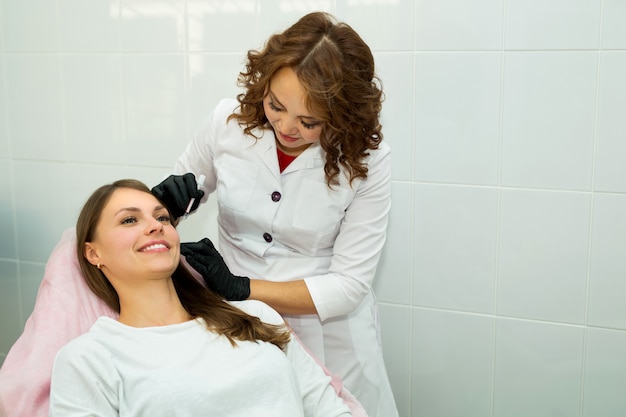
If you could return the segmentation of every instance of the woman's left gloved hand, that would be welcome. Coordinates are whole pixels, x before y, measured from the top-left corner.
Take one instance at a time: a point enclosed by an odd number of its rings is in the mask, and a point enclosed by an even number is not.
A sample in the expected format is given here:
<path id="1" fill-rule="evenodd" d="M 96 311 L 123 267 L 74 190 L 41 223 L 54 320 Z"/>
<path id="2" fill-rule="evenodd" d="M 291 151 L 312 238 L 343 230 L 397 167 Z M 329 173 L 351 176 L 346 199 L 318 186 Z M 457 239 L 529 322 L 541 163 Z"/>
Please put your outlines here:
<path id="1" fill-rule="evenodd" d="M 209 289 L 219 294 L 227 300 L 233 301 L 246 300 L 250 295 L 250 281 L 249 277 L 233 275 L 224 261 L 222 257 L 216 249 L 210 239 L 205 238 L 195 243 L 181 243 L 181 253 L 185 258 L 188 264 L 198 272 L 203 278 Z"/>

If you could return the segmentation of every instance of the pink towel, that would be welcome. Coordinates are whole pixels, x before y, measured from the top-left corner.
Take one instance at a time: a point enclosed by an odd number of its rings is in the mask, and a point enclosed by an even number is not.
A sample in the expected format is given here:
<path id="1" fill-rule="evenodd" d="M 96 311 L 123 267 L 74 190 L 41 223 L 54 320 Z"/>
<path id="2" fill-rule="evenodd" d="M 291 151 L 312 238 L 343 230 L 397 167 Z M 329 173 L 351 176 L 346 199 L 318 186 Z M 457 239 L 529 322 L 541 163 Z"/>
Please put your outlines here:
<path id="1" fill-rule="evenodd" d="M 64 232 L 59 242 L 49 257 L 42 282 L 39 289 L 34 309 L 26 323 L 22 334 L 10 350 L 0 370 L 0 417 L 48 417 L 50 381 L 54 359 L 59 349 L 71 340 L 88 331 L 99 316 L 117 318 L 117 314 L 110 309 L 91 292 L 83 278 L 75 254 L 76 237 L 74 227 Z M 357 400 L 343 387 L 340 379 L 332 374 L 316 359 L 332 379 L 332 385 L 338 394 L 350 408 L 354 416 L 367 417 L 363 408 Z"/>

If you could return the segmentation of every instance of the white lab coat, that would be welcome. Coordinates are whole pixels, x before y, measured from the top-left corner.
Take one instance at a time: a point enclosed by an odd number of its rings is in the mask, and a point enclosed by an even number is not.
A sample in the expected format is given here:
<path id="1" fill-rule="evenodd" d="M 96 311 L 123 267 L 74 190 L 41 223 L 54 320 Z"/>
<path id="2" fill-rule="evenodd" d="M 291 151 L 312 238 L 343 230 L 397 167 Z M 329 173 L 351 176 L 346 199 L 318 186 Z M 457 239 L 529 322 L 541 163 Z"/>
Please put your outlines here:
<path id="1" fill-rule="evenodd" d="M 191 172 L 197 176 L 205 174 L 205 202 L 211 192 L 217 194 L 219 242 L 220 252 L 234 274 L 275 281 L 286 281 L 304 278 L 317 310 L 318 315 L 284 316 L 287 321 L 309 349 L 323 361 L 330 371 L 339 375 L 348 389 L 362 402 L 370 417 L 394 417 L 397 413 L 383 361 L 376 303 L 371 286 L 384 242 L 390 203 L 390 148 L 383 142 L 366 160 L 369 169 L 367 180 L 354 180 L 351 187 L 343 172 L 339 177 L 340 184 L 331 189 L 327 186 L 324 173 L 325 153 L 319 143 L 313 144 L 294 160 L 281 174 L 278 165 L 275 137 L 271 129 L 254 131 L 260 139 L 245 135 L 236 120 L 226 121 L 238 104 L 235 100 L 227 99 L 221 101 L 176 163 L 175 174 Z"/>

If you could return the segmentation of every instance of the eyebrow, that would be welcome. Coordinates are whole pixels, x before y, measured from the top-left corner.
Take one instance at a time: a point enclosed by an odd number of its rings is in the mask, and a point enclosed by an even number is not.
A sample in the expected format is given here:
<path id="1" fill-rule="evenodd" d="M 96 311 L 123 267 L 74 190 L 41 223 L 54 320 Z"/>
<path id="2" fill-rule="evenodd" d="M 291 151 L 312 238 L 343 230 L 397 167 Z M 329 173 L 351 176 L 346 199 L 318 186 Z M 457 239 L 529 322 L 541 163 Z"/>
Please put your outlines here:
<path id="1" fill-rule="evenodd" d="M 270 88 L 269 93 L 271 100 L 276 102 L 279 106 L 285 108 L 285 107 L 276 96 Z M 319 120 L 313 116 L 301 115 L 296 116 L 302 118 L 306 119 L 310 119 L 312 121 L 319 122 Z"/>
<path id="2" fill-rule="evenodd" d="M 138 208 L 136 207 L 124 207 L 117 211 L 114 215 L 115 216 L 116 216 L 121 213 L 126 211 L 131 212 L 138 212 L 142 211 Z M 164 205 L 158 205 L 153 209 L 153 213 L 161 210 L 166 209 Z"/>

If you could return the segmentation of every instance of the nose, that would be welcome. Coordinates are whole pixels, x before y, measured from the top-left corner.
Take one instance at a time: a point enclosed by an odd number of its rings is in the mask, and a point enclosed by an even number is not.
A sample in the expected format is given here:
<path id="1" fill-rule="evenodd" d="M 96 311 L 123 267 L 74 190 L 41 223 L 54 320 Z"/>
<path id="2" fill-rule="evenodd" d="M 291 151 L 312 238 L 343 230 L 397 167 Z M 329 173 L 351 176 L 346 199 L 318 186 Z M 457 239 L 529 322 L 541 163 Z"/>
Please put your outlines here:
<path id="1" fill-rule="evenodd" d="M 147 227 L 146 230 L 147 234 L 157 233 L 161 233 L 162 232 L 164 227 L 163 223 L 157 220 L 152 218 L 149 222 Z"/>
<path id="2" fill-rule="evenodd" d="M 284 118 L 281 122 L 281 124 L 280 129 L 283 134 L 288 135 L 296 135 L 298 131 L 298 124 L 297 126 L 298 121 L 295 119 L 288 118 Z"/>

